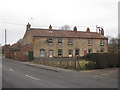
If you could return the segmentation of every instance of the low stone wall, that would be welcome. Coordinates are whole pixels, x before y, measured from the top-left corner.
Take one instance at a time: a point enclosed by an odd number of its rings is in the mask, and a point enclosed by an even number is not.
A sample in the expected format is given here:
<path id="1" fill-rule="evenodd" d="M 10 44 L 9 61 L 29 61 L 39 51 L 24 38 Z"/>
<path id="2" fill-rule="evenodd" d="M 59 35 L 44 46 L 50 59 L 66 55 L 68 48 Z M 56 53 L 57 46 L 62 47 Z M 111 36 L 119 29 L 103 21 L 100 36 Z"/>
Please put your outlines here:
<path id="1" fill-rule="evenodd" d="M 33 60 L 34 63 L 46 65 L 51 66 L 57 67 L 68 68 L 75 68 L 76 62 L 76 60 L 72 58 L 35 58 L 34 62 Z"/>
<path id="2" fill-rule="evenodd" d="M 90 66 L 91 70 L 92 68 L 93 70 L 95 63 L 91 62 L 92 61 L 87 61 L 82 59 L 76 58 L 35 58 L 34 62 L 33 60 L 34 63 L 39 64 L 51 66 L 56 67 L 64 68 L 68 69 L 66 68 L 71 69 L 81 69 L 79 70 L 83 69 L 87 69 L 90 68 L 86 66 L 89 64 L 93 65 L 93 67 Z"/>

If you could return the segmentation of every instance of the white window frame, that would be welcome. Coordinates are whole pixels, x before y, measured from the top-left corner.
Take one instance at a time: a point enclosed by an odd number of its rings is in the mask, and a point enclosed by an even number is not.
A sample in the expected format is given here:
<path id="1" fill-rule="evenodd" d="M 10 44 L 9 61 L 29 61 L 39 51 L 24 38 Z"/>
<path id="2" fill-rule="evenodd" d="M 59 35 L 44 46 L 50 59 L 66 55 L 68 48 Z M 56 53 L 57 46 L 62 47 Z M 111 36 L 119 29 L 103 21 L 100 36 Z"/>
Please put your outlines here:
<path id="1" fill-rule="evenodd" d="M 51 45 L 53 44 L 53 38 L 48 38 L 48 42 L 50 46 Z"/>
<path id="2" fill-rule="evenodd" d="M 68 56 L 71 57 L 73 56 L 73 51 L 74 50 L 70 49 L 68 51 Z M 71 53 L 71 54 L 70 55 L 70 53 Z"/>
<path id="3" fill-rule="evenodd" d="M 88 45 L 92 45 L 92 39 L 88 39 Z"/>
<path id="4" fill-rule="evenodd" d="M 93 52 L 93 50 L 92 49 L 88 49 L 88 54 L 94 53 Z"/>
<path id="5" fill-rule="evenodd" d="M 49 57 L 53 57 L 53 50 L 49 50 Z"/>
<path id="6" fill-rule="evenodd" d="M 62 38 L 58 38 L 58 44 L 61 45 L 62 43 Z"/>
<path id="7" fill-rule="evenodd" d="M 73 39 L 72 38 L 68 38 L 68 45 L 72 45 L 73 43 Z"/>
<path id="8" fill-rule="evenodd" d="M 45 57 L 45 51 L 46 50 L 42 49 L 40 51 L 40 57 Z"/>
<path id="9" fill-rule="evenodd" d="M 100 39 L 100 45 L 104 45 L 104 39 Z"/>
<path id="10" fill-rule="evenodd" d="M 80 56 L 80 49 L 79 49 L 75 49 L 75 57 L 76 56 Z M 76 51 L 78 50 L 79 51 L 78 54 L 79 55 L 76 54 L 77 52 Z"/>
<path id="11" fill-rule="evenodd" d="M 58 57 L 62 57 L 63 55 L 63 50 L 62 49 L 58 49 Z M 59 50 L 61 50 L 61 55 L 59 55 Z"/>

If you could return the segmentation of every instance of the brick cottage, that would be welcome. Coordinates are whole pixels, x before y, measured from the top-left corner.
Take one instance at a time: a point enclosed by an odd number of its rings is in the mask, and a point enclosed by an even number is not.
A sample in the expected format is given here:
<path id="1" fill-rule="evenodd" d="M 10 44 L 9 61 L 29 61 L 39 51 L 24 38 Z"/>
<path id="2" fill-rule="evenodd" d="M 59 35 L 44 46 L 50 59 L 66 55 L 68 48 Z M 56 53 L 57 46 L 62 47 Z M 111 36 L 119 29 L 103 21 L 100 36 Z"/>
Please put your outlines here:
<path id="1" fill-rule="evenodd" d="M 91 32 L 89 28 L 88 27 L 86 31 L 78 31 L 76 25 L 73 29 L 73 31 L 67 30 L 59 30 L 53 29 L 51 25 L 50 24 L 49 29 L 31 28 L 31 25 L 28 23 L 26 26 L 26 31 L 24 36 L 21 42 L 17 42 L 15 45 L 9 46 L 9 48 L 8 50 L 12 52 L 11 53 L 9 57 L 20 60 L 29 60 L 34 58 L 43 57 L 74 57 L 78 56 L 80 57 L 85 55 L 89 53 L 100 53 L 107 52 L 108 50 L 108 37 L 107 39 L 104 35 L 104 31 L 103 28 L 99 29 L 99 32 Z M 13 46 L 17 46 L 15 49 Z M 10 49 L 10 47 L 12 47 L 14 48 Z"/>

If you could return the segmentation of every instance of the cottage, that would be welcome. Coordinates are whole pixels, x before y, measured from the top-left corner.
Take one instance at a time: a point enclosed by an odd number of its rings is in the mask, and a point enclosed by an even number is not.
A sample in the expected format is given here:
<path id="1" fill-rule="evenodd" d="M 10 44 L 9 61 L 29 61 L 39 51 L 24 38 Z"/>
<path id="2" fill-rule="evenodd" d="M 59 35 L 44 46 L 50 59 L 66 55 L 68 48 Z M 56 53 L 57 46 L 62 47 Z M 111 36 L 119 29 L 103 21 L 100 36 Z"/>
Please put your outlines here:
<path id="1" fill-rule="evenodd" d="M 103 28 L 99 29 L 99 32 L 91 32 L 89 28 L 88 27 L 86 31 L 78 31 L 76 25 L 73 30 L 74 31 L 58 30 L 53 29 L 51 25 L 50 24 L 49 29 L 31 28 L 31 26 L 28 22 L 28 25 L 26 27 L 26 31 L 22 41 L 21 48 L 21 52 L 25 53 L 24 54 L 29 56 L 29 59 L 35 57 L 33 58 L 42 57 L 70 57 L 83 56 L 89 53 L 96 53 L 107 52 L 108 50 L 108 37 L 107 39 L 104 35 L 104 31 Z"/>

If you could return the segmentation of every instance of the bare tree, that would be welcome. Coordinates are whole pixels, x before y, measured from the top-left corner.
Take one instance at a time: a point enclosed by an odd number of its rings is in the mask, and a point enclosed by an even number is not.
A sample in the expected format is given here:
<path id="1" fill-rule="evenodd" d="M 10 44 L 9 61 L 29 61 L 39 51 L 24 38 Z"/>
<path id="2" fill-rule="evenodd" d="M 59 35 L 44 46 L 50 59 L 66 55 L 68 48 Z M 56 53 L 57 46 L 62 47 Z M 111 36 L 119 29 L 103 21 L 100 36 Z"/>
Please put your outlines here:
<path id="1" fill-rule="evenodd" d="M 115 37 L 107 36 L 109 40 L 108 43 L 109 41 L 108 46 L 109 47 L 108 50 L 110 52 L 116 52 L 119 48 L 120 50 L 120 38 L 119 37 Z"/>
<path id="2" fill-rule="evenodd" d="M 18 40 L 17 43 L 21 43 L 23 39 L 22 38 Z"/>
<path id="3" fill-rule="evenodd" d="M 65 25 L 61 27 L 60 30 L 71 30 L 71 26 L 69 25 Z"/>

